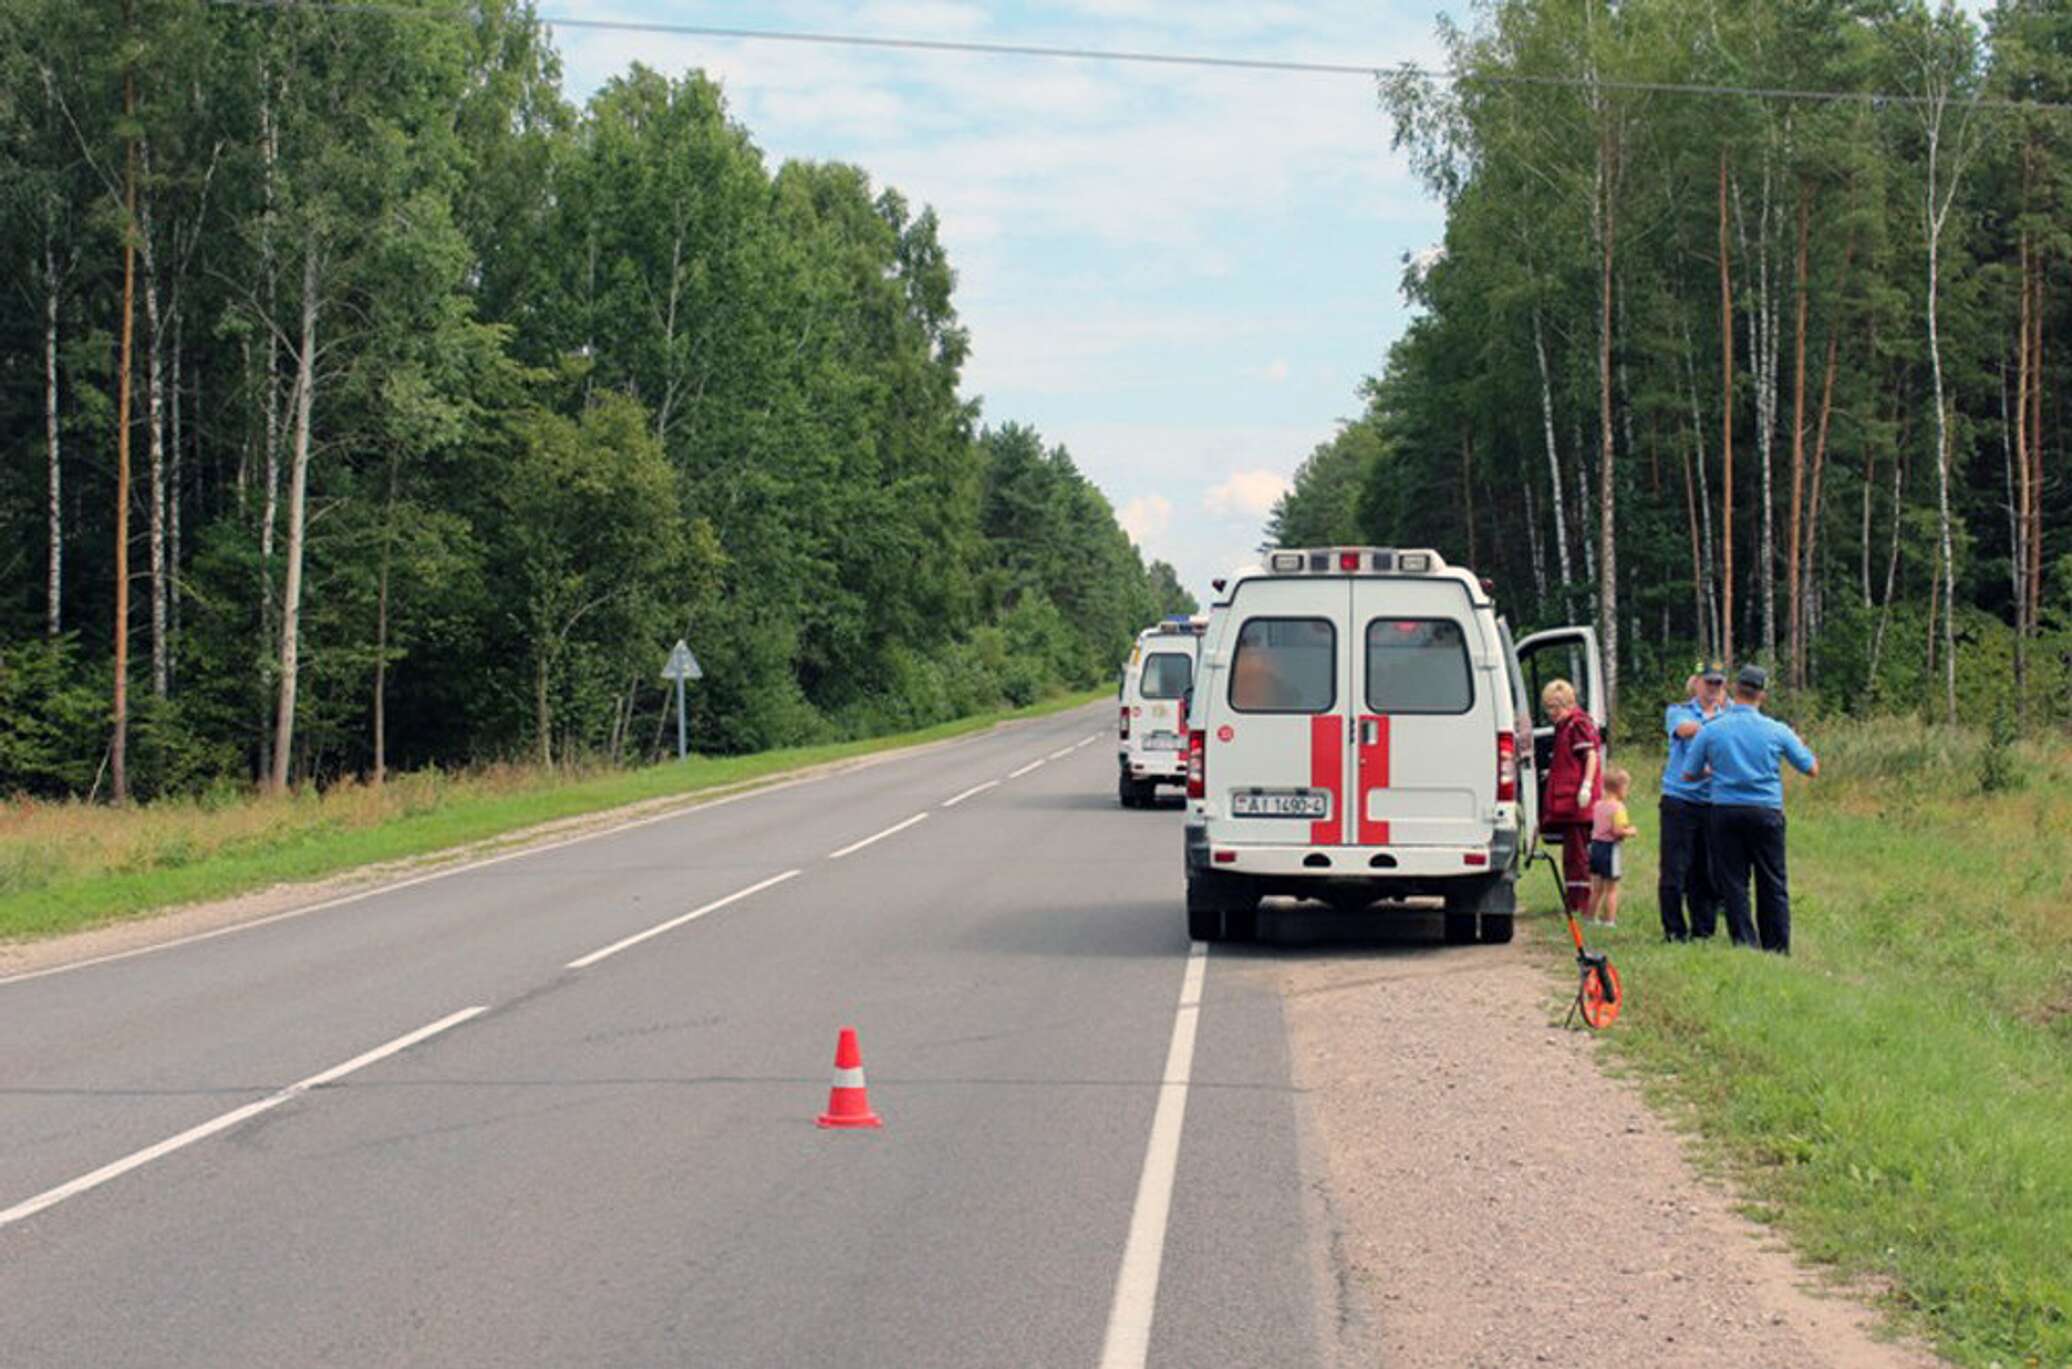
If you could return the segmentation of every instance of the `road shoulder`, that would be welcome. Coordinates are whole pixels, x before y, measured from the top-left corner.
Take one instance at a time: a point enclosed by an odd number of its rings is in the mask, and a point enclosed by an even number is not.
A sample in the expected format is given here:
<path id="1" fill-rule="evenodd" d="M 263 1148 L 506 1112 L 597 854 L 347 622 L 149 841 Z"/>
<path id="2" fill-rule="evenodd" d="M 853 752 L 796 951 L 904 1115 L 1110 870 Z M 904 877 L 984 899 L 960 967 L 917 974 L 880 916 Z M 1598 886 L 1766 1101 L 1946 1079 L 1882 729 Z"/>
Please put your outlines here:
<path id="1" fill-rule="evenodd" d="M 1357 1303 L 1341 1310 L 1341 1326 L 1361 1344 L 1364 1361 L 1403 1366 L 1566 1364 L 1933 1366 L 1942 1362 L 1917 1347 L 1884 1341 L 1872 1310 L 1828 1288 L 1737 1209 L 1732 1194 L 1694 1169 L 1683 1138 L 1648 1107 L 1632 1083 L 1606 1072 L 1587 1034 L 1560 1029 L 1546 943 L 1525 934 L 1513 946 L 1452 948 L 1419 943 L 1288 950 L 1280 972 L 1296 1081 L 1311 1101 L 1329 1187 L 1338 1276 Z"/>

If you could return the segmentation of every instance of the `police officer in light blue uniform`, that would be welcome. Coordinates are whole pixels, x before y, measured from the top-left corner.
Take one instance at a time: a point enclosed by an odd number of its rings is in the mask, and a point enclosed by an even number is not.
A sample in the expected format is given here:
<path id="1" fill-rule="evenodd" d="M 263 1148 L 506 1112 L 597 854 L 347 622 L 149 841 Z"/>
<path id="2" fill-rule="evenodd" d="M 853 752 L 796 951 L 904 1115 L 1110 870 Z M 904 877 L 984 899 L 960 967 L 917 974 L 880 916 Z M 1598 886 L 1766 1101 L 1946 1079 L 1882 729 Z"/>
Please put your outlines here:
<path id="1" fill-rule="evenodd" d="M 1664 710 L 1668 752 L 1660 789 L 1660 857 L 1658 869 L 1658 902 L 1665 939 L 1672 942 L 1711 938 L 1716 928 L 1719 900 L 1711 877 L 1708 834 L 1712 786 L 1709 777 L 1692 783 L 1684 778 L 1686 754 L 1694 737 L 1723 712 L 1725 675 L 1722 662 L 1703 661 L 1687 683 L 1689 697 Z M 1689 921 L 1685 920 L 1685 903 L 1689 905 Z"/>
<path id="2" fill-rule="evenodd" d="M 1739 671 L 1734 686 L 1735 706 L 1698 732 L 1685 755 L 1685 780 L 1694 782 L 1710 772 L 1712 787 L 1709 834 L 1713 873 L 1723 895 L 1730 933 L 1737 944 L 1759 944 L 1763 950 L 1789 954 L 1790 920 L 1781 760 L 1809 776 L 1818 776 L 1818 760 L 1791 728 L 1761 712 L 1768 676 L 1762 668 L 1750 664 Z M 1750 923 L 1748 882 L 1752 867 L 1756 882 L 1756 926 Z"/>

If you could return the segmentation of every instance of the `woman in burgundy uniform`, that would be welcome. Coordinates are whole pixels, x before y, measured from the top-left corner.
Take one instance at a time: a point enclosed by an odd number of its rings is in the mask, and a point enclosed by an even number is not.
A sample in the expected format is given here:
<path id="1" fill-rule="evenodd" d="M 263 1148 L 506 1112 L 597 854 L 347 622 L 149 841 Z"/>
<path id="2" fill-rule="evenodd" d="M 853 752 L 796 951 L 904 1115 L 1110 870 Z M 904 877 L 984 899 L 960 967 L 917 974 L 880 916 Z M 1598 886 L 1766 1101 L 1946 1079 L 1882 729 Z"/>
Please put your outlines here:
<path id="1" fill-rule="evenodd" d="M 1587 846 L 1594 805 L 1601 796 L 1600 738 L 1591 716 L 1579 707 L 1572 683 L 1558 678 L 1548 683 L 1542 691 L 1542 708 L 1555 730 L 1541 817 L 1543 840 L 1561 842 L 1564 886 L 1568 909 L 1580 913 L 1587 907 L 1590 891 Z"/>

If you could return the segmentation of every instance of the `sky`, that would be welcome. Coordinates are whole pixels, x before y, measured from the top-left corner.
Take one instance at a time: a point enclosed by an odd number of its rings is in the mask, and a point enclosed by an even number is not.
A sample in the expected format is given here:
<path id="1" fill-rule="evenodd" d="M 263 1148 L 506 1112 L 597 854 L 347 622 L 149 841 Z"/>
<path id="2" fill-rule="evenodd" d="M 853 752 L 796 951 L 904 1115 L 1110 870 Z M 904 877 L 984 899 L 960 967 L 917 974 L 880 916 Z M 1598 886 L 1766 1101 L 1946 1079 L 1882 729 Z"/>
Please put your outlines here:
<path id="1" fill-rule="evenodd" d="M 563 28 L 556 32 L 568 94 L 579 101 L 636 60 L 672 74 L 697 66 L 715 75 L 772 166 L 788 158 L 850 161 L 939 215 L 973 349 L 963 379 L 988 423 L 1022 422 L 1069 449 L 1147 557 L 1170 561 L 1204 602 L 1210 579 L 1252 558 L 1267 514 L 1300 461 L 1358 409 L 1357 385 L 1376 370 L 1409 316 L 1399 288 L 1403 259 L 1440 239 L 1444 216 L 1390 146 L 1390 127 L 1368 79 L 812 46 Z M 1090 0 L 981 4 L 958 0 L 541 0 L 542 15 L 1389 65 L 1438 59 L 1432 0 Z"/>

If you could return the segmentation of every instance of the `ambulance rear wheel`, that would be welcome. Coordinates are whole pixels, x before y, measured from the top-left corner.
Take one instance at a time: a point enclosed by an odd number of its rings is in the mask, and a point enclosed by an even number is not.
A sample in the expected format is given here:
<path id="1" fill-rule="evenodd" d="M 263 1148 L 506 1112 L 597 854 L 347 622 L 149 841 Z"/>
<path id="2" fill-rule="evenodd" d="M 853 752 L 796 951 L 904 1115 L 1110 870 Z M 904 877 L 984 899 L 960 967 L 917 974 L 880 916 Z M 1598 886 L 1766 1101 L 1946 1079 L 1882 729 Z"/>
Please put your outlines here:
<path id="1" fill-rule="evenodd" d="M 1239 901 L 1227 878 L 1211 875 L 1190 876 L 1186 885 L 1186 908 L 1190 939 L 1205 942 L 1223 940 L 1225 933 L 1226 911 Z"/>
<path id="2" fill-rule="evenodd" d="M 1462 945 L 1473 944 L 1477 938 L 1477 920 L 1475 914 L 1447 912 L 1444 916 L 1444 942 L 1449 945 Z"/>
<path id="3" fill-rule="evenodd" d="M 1483 914 L 1480 919 L 1479 940 L 1484 944 L 1504 944 L 1512 941 L 1514 933 L 1514 914 Z"/>
<path id="4" fill-rule="evenodd" d="M 1256 901 L 1246 899 L 1237 906 L 1228 908 L 1223 912 L 1222 931 L 1224 939 L 1235 941 L 1251 941 L 1256 939 L 1258 926 L 1258 911 Z"/>

